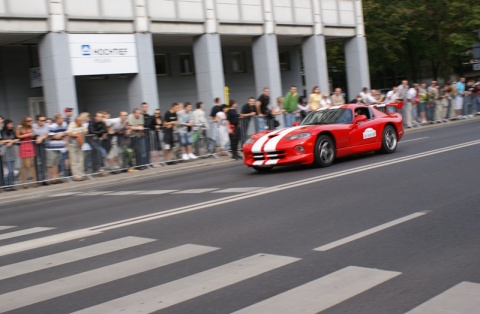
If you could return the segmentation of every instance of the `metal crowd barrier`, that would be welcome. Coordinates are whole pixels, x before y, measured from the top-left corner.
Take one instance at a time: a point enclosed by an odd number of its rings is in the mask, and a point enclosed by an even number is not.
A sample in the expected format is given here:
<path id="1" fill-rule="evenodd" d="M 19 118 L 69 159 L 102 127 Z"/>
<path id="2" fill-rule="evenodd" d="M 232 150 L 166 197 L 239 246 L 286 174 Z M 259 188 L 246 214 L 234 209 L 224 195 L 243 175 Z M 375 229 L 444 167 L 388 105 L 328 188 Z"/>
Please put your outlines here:
<path id="1" fill-rule="evenodd" d="M 97 175 L 103 175 L 109 173 L 118 173 L 159 166 L 163 166 L 170 162 L 181 161 L 181 151 L 176 132 L 174 136 L 175 141 L 172 150 L 174 156 L 172 160 L 164 160 L 164 150 L 163 135 L 161 131 L 151 130 L 145 130 L 140 134 L 125 135 L 121 134 L 109 134 L 104 138 L 98 138 L 94 135 L 86 135 L 82 146 L 84 178 L 92 180 Z M 36 180 L 27 174 L 27 182 L 21 182 L 20 173 L 22 166 L 22 160 L 19 156 L 19 147 L 27 141 L 16 142 L 13 147 L 15 159 L 13 169 L 13 184 L 7 184 L 7 178 L 11 170 L 4 161 L 4 157 L 0 154 L 0 189 L 26 187 L 24 184 L 36 184 L 48 183 L 57 180 L 70 182 L 74 178 L 71 172 L 68 140 L 66 141 L 65 149 L 60 152 L 59 171 L 59 177 L 54 179 L 50 178 L 47 166 L 47 154 L 46 143 L 37 144 L 35 140 L 31 140 L 35 148 L 35 153 L 33 165 L 35 170 Z M 207 158 L 212 156 L 217 157 L 215 150 L 215 143 L 205 135 L 195 146 L 195 152 L 202 152 L 196 157 Z M 205 150 L 198 145 L 210 145 Z"/>

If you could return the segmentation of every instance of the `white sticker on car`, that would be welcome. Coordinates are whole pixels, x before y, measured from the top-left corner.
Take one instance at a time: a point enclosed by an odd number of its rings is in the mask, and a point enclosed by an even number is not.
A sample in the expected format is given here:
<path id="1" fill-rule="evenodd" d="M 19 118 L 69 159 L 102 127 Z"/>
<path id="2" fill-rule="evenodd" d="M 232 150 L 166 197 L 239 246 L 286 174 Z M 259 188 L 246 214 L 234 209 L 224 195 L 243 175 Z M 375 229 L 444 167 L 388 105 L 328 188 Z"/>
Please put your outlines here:
<path id="1" fill-rule="evenodd" d="M 376 132 L 375 130 L 371 128 L 367 128 L 363 133 L 363 139 L 373 138 L 376 137 Z"/>

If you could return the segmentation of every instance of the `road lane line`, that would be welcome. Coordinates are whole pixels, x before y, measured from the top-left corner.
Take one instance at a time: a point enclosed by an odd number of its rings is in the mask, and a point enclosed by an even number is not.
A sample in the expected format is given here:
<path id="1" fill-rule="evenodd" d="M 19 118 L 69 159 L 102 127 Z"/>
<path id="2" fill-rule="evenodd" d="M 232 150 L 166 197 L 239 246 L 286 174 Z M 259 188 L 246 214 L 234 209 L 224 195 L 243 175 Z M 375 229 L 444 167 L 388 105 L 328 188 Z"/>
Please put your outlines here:
<path id="1" fill-rule="evenodd" d="M 62 192 L 64 193 L 55 194 L 48 196 L 51 197 L 57 197 L 68 196 L 80 194 L 82 192 Z"/>
<path id="2" fill-rule="evenodd" d="M 172 193 L 175 194 L 191 194 L 189 193 L 198 194 L 205 193 L 213 191 L 218 190 L 218 188 L 207 188 L 205 189 L 191 189 L 183 190 L 176 192 Z"/>
<path id="3" fill-rule="evenodd" d="M 0 295 L 0 312 L 6 312 L 78 291 L 141 273 L 191 258 L 217 250 L 218 248 L 189 244 L 159 252 L 107 266 L 33 286 Z"/>
<path id="4" fill-rule="evenodd" d="M 428 314 L 432 313 L 439 314 L 457 313 L 468 314 L 478 314 L 480 311 L 480 284 L 468 282 L 463 282 L 440 294 L 419 306 L 408 312 L 405 314 Z"/>
<path id="5" fill-rule="evenodd" d="M 124 237 L 122 238 L 100 243 L 51 255 L 25 261 L 0 267 L 0 280 L 2 280 L 29 273 L 81 260 L 113 252 L 151 242 L 156 241 L 157 240 L 137 237 Z"/>
<path id="6" fill-rule="evenodd" d="M 0 230 L 4 230 L 16 227 L 14 226 L 0 226 Z"/>
<path id="7" fill-rule="evenodd" d="M 8 233 L 2 234 L 0 234 L 0 240 L 3 240 L 32 234 L 36 233 L 51 230 L 55 228 L 41 227 L 36 227 L 34 228 L 26 229 Z"/>
<path id="8" fill-rule="evenodd" d="M 246 187 L 242 188 L 229 188 L 216 191 L 211 192 L 213 193 L 243 193 L 263 189 L 263 187 Z"/>
<path id="9" fill-rule="evenodd" d="M 425 212 L 417 212 L 407 216 L 400 218 L 378 226 L 372 228 L 355 234 L 336 241 L 330 243 L 319 247 L 314 249 L 316 251 L 326 251 L 356 240 L 366 237 L 370 235 L 405 222 L 419 217 L 424 215 L 428 212 L 424 211 Z"/>
<path id="10" fill-rule="evenodd" d="M 144 191 L 136 194 L 141 195 L 152 195 L 165 194 L 172 193 L 177 191 L 179 190 L 152 190 L 148 191 Z"/>
<path id="11" fill-rule="evenodd" d="M 258 254 L 211 269 L 158 286 L 79 311 L 74 313 L 151 313 L 174 305 L 248 279 L 289 264 L 299 260 L 298 258 L 265 254 Z"/>
<path id="12" fill-rule="evenodd" d="M 118 192 L 107 193 L 109 194 L 103 194 L 106 196 L 125 195 L 127 195 L 138 194 L 142 192 L 145 192 L 143 191 L 116 191 Z"/>
<path id="13" fill-rule="evenodd" d="M 279 192 L 283 190 L 288 190 L 295 187 L 298 187 L 331 179 L 345 176 L 366 171 L 404 162 L 447 152 L 480 144 L 480 140 L 477 140 L 452 146 L 398 158 L 376 163 L 371 165 L 362 166 L 333 173 L 296 181 L 267 188 L 253 192 L 248 192 L 237 195 L 230 196 L 200 203 L 180 207 L 156 213 L 139 216 L 122 220 L 91 227 L 90 230 L 104 231 L 163 218 L 202 209 L 229 203 L 262 195 Z"/>
<path id="14" fill-rule="evenodd" d="M 310 313 L 314 314 L 329 308 L 355 296 L 401 274 L 397 272 L 366 268 L 360 267 L 350 266 L 318 279 L 245 308 L 234 313 L 241 314 L 274 313 L 288 313 L 295 314 L 299 313 L 306 314 Z"/>
<path id="15" fill-rule="evenodd" d="M 81 192 L 77 193 L 77 195 L 84 196 L 93 196 L 105 194 L 115 192 L 113 191 L 90 191 L 88 192 Z"/>
<path id="16" fill-rule="evenodd" d="M 422 138 L 418 138 L 407 140 L 403 140 L 398 142 L 400 145 L 400 143 L 404 143 L 414 141 L 416 141 L 429 138 L 430 137 L 420 137 Z"/>
<path id="17" fill-rule="evenodd" d="M 99 231 L 95 231 L 84 229 L 78 229 L 80 230 L 71 231 L 45 237 L 34 239 L 3 246 L 0 247 L 0 256 L 3 256 L 37 248 L 44 247 L 49 245 L 61 243 L 66 242 L 72 240 L 83 238 L 102 233 Z"/>

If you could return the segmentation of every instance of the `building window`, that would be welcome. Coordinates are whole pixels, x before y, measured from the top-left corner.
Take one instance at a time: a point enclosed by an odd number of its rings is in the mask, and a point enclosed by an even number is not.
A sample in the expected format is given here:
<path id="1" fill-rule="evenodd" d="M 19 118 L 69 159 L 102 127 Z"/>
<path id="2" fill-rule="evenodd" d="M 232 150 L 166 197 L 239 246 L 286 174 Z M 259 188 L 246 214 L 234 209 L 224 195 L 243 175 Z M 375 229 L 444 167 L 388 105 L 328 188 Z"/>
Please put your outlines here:
<path id="1" fill-rule="evenodd" d="M 289 53 L 287 52 L 279 52 L 279 56 L 280 70 L 283 71 L 289 71 L 290 69 L 290 62 Z"/>
<path id="2" fill-rule="evenodd" d="M 167 54 L 155 54 L 155 64 L 156 74 L 159 76 L 167 76 L 170 74 L 169 65 L 169 59 Z"/>
<path id="3" fill-rule="evenodd" d="M 232 72 L 235 73 L 242 73 L 246 72 L 245 59 L 245 54 L 242 52 L 233 52 L 231 56 L 232 58 Z"/>
<path id="4" fill-rule="evenodd" d="M 194 68 L 193 57 L 191 53 L 181 53 L 183 54 L 179 54 L 180 62 L 180 71 L 182 75 L 189 75 L 194 74 Z"/>

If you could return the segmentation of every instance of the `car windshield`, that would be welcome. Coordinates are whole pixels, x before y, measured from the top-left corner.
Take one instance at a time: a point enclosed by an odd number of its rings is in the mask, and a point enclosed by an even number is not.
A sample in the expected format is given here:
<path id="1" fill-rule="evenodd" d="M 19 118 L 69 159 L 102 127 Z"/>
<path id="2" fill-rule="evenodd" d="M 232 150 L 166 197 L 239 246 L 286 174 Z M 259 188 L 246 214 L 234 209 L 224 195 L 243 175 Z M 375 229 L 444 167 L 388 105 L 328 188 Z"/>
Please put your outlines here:
<path id="1" fill-rule="evenodd" d="M 309 125 L 330 124 L 340 124 L 351 123 L 353 122 L 352 117 L 352 113 L 350 109 L 327 109 L 325 110 L 319 110 L 308 114 L 302 122 L 301 125 Z"/>

